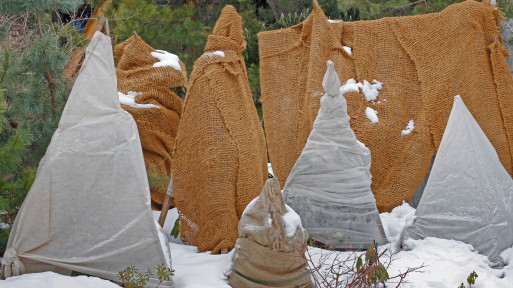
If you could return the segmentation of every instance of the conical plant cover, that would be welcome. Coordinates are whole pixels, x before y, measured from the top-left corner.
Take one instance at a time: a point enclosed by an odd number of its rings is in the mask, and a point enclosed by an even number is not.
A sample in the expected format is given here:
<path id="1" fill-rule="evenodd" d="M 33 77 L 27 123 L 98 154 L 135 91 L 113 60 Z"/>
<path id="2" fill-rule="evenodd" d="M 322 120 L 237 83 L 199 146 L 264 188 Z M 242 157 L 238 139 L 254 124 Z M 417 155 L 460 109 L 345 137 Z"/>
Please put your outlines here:
<path id="1" fill-rule="evenodd" d="M 456 96 L 446 129 L 436 156 L 430 176 L 416 212 L 416 217 L 413 225 L 404 230 L 404 238 L 421 239 L 427 237 L 433 237 L 457 240 L 470 244 L 480 253 L 489 257 L 492 266 L 503 266 L 502 260 L 499 255 L 505 249 L 513 246 L 513 181 L 502 165 L 494 148 L 459 96 Z"/>
<path id="2" fill-rule="evenodd" d="M 111 42 L 109 37 L 97 31 L 86 51 L 86 58 L 69 97 L 58 127 L 39 166 L 36 178 L 19 212 L 11 231 L 6 252 L 2 260 L 3 277 L 49 270 L 66 274 L 75 271 L 119 282 L 117 273 L 132 265 L 140 271 L 154 270 L 158 264 L 170 262 L 170 254 L 167 240 L 162 247 L 150 208 L 149 190 L 139 136 L 135 122 L 128 112 L 121 109 L 118 98 Z M 159 287 L 171 287 L 171 281 L 165 281 Z M 152 278 L 149 283 L 155 287 L 159 280 Z"/>
<path id="3" fill-rule="evenodd" d="M 238 237 L 237 225 L 246 205 L 260 193 L 268 176 L 266 147 L 264 133 L 253 101 L 243 56 L 241 52 L 245 50 L 246 44 L 243 37 L 242 20 L 233 6 L 228 5 L 223 9 L 211 35 L 208 38 L 204 54 L 194 63 L 176 141 L 173 162 L 173 195 L 180 217 L 180 238 L 185 244 L 197 246 L 200 252 L 209 251 L 216 253 L 228 248 L 233 248 Z"/>
<path id="4" fill-rule="evenodd" d="M 182 111 L 183 101 L 172 89 L 178 87 L 187 87 L 187 72 L 184 64 L 179 60 L 180 70 L 168 66 L 160 67 L 152 66 L 160 61 L 152 55 L 156 50 L 149 46 L 136 34 L 115 47 L 114 54 L 119 60 L 116 70 L 118 91 L 128 95 L 130 90 L 141 94 L 135 98 L 136 103 L 143 104 L 152 104 L 160 108 L 136 108 L 122 104 L 122 108 L 130 113 L 136 121 L 141 141 L 147 171 L 161 177 L 164 176 L 168 181 L 171 175 L 172 153 Z M 153 210 L 160 210 L 166 196 L 167 181 L 165 185 L 158 185 L 150 190 Z"/>
<path id="5" fill-rule="evenodd" d="M 324 77 L 323 86 L 327 93 L 321 99 L 321 106 L 317 117 L 313 125 L 313 129 L 301 154 L 290 173 L 283 190 L 285 202 L 289 205 L 300 215 L 303 225 L 308 231 L 313 239 L 328 245 L 332 248 L 367 249 L 375 240 L 377 244 L 383 244 L 387 242 L 371 188 L 371 176 L 370 172 L 371 160 L 370 150 L 358 141 L 350 126 L 346 101 L 340 90 L 340 81 L 335 71 L 333 62 L 328 61 L 328 68 Z"/>

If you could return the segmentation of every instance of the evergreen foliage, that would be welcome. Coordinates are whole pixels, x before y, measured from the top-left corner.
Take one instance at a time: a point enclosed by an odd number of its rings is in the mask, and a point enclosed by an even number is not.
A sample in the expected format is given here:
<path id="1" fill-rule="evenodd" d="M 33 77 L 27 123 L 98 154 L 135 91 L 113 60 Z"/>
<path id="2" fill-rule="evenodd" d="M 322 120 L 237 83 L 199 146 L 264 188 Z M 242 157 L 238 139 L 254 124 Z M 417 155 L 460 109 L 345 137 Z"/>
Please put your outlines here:
<path id="1" fill-rule="evenodd" d="M 54 1 L 56 0 L 28 1 L 17 0 L 1 2 L 0 7 L 0 68 L 0 216 L 2 224 L 0 228 L 0 255 L 4 251 L 10 228 L 21 205 L 34 180 L 36 168 L 46 149 L 56 128 L 71 88 L 71 80 L 64 77 L 64 68 L 72 51 L 84 43 L 75 28 L 56 21 L 55 11 L 72 12 L 82 1 L 76 0 Z"/>
<path id="2" fill-rule="evenodd" d="M 451 4 L 462 2 L 466 0 L 381 0 L 337 0 L 340 14 L 345 21 L 362 20 L 369 20 L 387 17 L 403 16 L 421 14 L 432 13 L 441 11 Z M 511 4 L 511 0 L 498 0 L 497 2 L 502 11 L 509 17 L 513 16 L 513 8 Z"/>

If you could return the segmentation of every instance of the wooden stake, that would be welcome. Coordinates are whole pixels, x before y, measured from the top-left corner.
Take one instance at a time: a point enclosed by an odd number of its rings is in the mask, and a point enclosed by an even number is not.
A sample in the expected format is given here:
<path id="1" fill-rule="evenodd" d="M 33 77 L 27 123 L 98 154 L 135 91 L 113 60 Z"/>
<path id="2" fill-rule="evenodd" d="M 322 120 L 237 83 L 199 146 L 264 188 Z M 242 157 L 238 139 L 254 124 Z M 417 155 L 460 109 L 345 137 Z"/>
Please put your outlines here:
<path id="1" fill-rule="evenodd" d="M 164 227 L 164 225 L 168 212 L 169 209 L 172 205 L 174 208 L 174 199 L 171 195 L 172 191 L 172 174 L 170 180 L 168 187 L 165 200 L 164 200 L 159 218 L 158 222 L 161 227 Z"/>
<path id="2" fill-rule="evenodd" d="M 317 0 L 312 0 L 313 5 L 314 9 L 321 9 L 321 8 Z"/>

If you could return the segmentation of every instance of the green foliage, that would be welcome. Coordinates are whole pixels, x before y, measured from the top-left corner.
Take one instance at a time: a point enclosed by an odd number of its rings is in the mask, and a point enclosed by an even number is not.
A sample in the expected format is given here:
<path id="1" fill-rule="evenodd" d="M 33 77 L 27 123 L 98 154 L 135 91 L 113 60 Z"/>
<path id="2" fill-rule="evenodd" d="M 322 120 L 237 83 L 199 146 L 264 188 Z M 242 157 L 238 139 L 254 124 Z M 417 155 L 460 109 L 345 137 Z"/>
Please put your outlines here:
<path id="1" fill-rule="evenodd" d="M 365 253 L 365 260 L 363 260 L 361 255 L 357 258 L 356 265 L 357 273 L 358 277 L 354 283 L 363 287 L 367 287 L 370 285 L 374 285 L 380 283 L 385 283 L 390 277 L 384 265 L 380 263 L 379 259 L 379 255 L 377 249 L 373 243 Z"/>
<path id="2" fill-rule="evenodd" d="M 294 14 L 290 13 L 286 15 L 282 14 L 280 18 L 269 30 L 290 27 L 294 25 L 298 24 L 305 20 L 309 15 L 311 13 L 311 9 L 310 8 L 306 8 L 300 13 L 299 14 L 295 13 Z"/>
<path id="3" fill-rule="evenodd" d="M 202 54 L 206 42 L 207 28 L 203 22 L 197 20 L 199 13 L 192 2 L 187 3 L 173 9 L 168 6 L 159 5 L 158 1 L 144 0 L 123 0 L 121 1 L 115 1 L 107 8 L 107 16 L 111 19 L 109 22 L 111 30 L 115 37 L 121 41 L 130 37 L 135 32 L 139 35 L 151 46 L 156 49 L 165 50 L 178 55 L 190 74 L 194 61 Z"/>
<path id="4" fill-rule="evenodd" d="M 170 234 L 172 236 L 175 238 L 177 238 L 179 235 L 179 219 L 178 217 L 175 221 L 173 228 Z"/>
<path id="5" fill-rule="evenodd" d="M 147 171 L 148 182 L 150 188 L 155 188 L 159 189 L 162 193 L 166 193 L 170 179 L 167 175 L 163 174 L 164 175 L 159 175 L 155 173 L 151 172 L 151 168 L 150 167 Z"/>
<path id="6" fill-rule="evenodd" d="M 1 23 L 0 40 L 0 122 L 0 218 L 2 222 L 0 229 L 0 255 L 4 251 L 10 228 L 24 199 L 34 180 L 36 168 L 46 149 L 57 126 L 71 87 L 71 80 L 65 77 L 64 68 L 73 50 L 83 45 L 83 37 L 69 24 L 64 24 L 51 18 L 54 11 L 72 11 L 82 2 L 77 0 L 51 1 L 47 0 L 37 1 L 17 1 L 3 1 L 0 5 L 0 16 L 5 21 Z M 19 35 L 12 34 L 14 30 Z"/>
<path id="7" fill-rule="evenodd" d="M 478 276 L 476 272 L 474 270 L 467 278 L 467 282 L 469 286 L 469 288 L 471 288 L 474 283 L 475 285 L 476 278 L 478 278 Z M 464 283 L 461 283 L 459 287 L 458 285 L 458 288 L 465 288 L 465 287 Z"/>
<path id="8" fill-rule="evenodd" d="M 378 19 L 379 18 L 411 15 L 432 13 L 441 11 L 451 4 L 462 2 L 466 0 L 423 0 L 419 1 L 413 0 L 337 0 L 337 4 L 341 18 L 345 21 Z M 508 18 L 513 17 L 513 8 L 510 0 L 497 1 L 498 5 Z"/>
<path id="9" fill-rule="evenodd" d="M 13 14 L 19 14 L 27 12 L 35 12 L 40 11 L 45 12 L 52 11 L 71 12 L 75 10 L 83 1 L 77 0 L 9 0 L 7 1 L 0 1 L 0 13 Z"/>
<path id="10" fill-rule="evenodd" d="M 153 275 L 153 271 L 149 270 L 144 273 L 140 273 L 134 266 L 131 266 L 118 273 L 118 278 L 122 283 L 124 288 L 144 288 L 149 280 Z M 170 269 L 165 264 L 161 264 L 156 267 L 157 273 L 157 277 L 160 281 L 156 288 L 164 281 L 169 281 L 174 274 L 174 270 Z"/>

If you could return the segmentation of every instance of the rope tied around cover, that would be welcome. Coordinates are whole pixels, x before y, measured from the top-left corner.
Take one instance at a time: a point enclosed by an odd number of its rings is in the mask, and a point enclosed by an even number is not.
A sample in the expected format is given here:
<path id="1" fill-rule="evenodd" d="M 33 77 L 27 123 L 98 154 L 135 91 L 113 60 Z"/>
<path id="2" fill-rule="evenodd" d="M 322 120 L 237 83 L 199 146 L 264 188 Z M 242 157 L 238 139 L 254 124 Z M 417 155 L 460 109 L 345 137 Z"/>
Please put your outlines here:
<path id="1" fill-rule="evenodd" d="M 22 262 L 21 262 L 15 249 L 11 247 L 11 248 L 7 249 L 3 257 L 1 262 L 2 270 L 2 278 L 7 278 L 13 276 L 18 276 L 24 273 L 25 269 L 25 268 Z"/>

